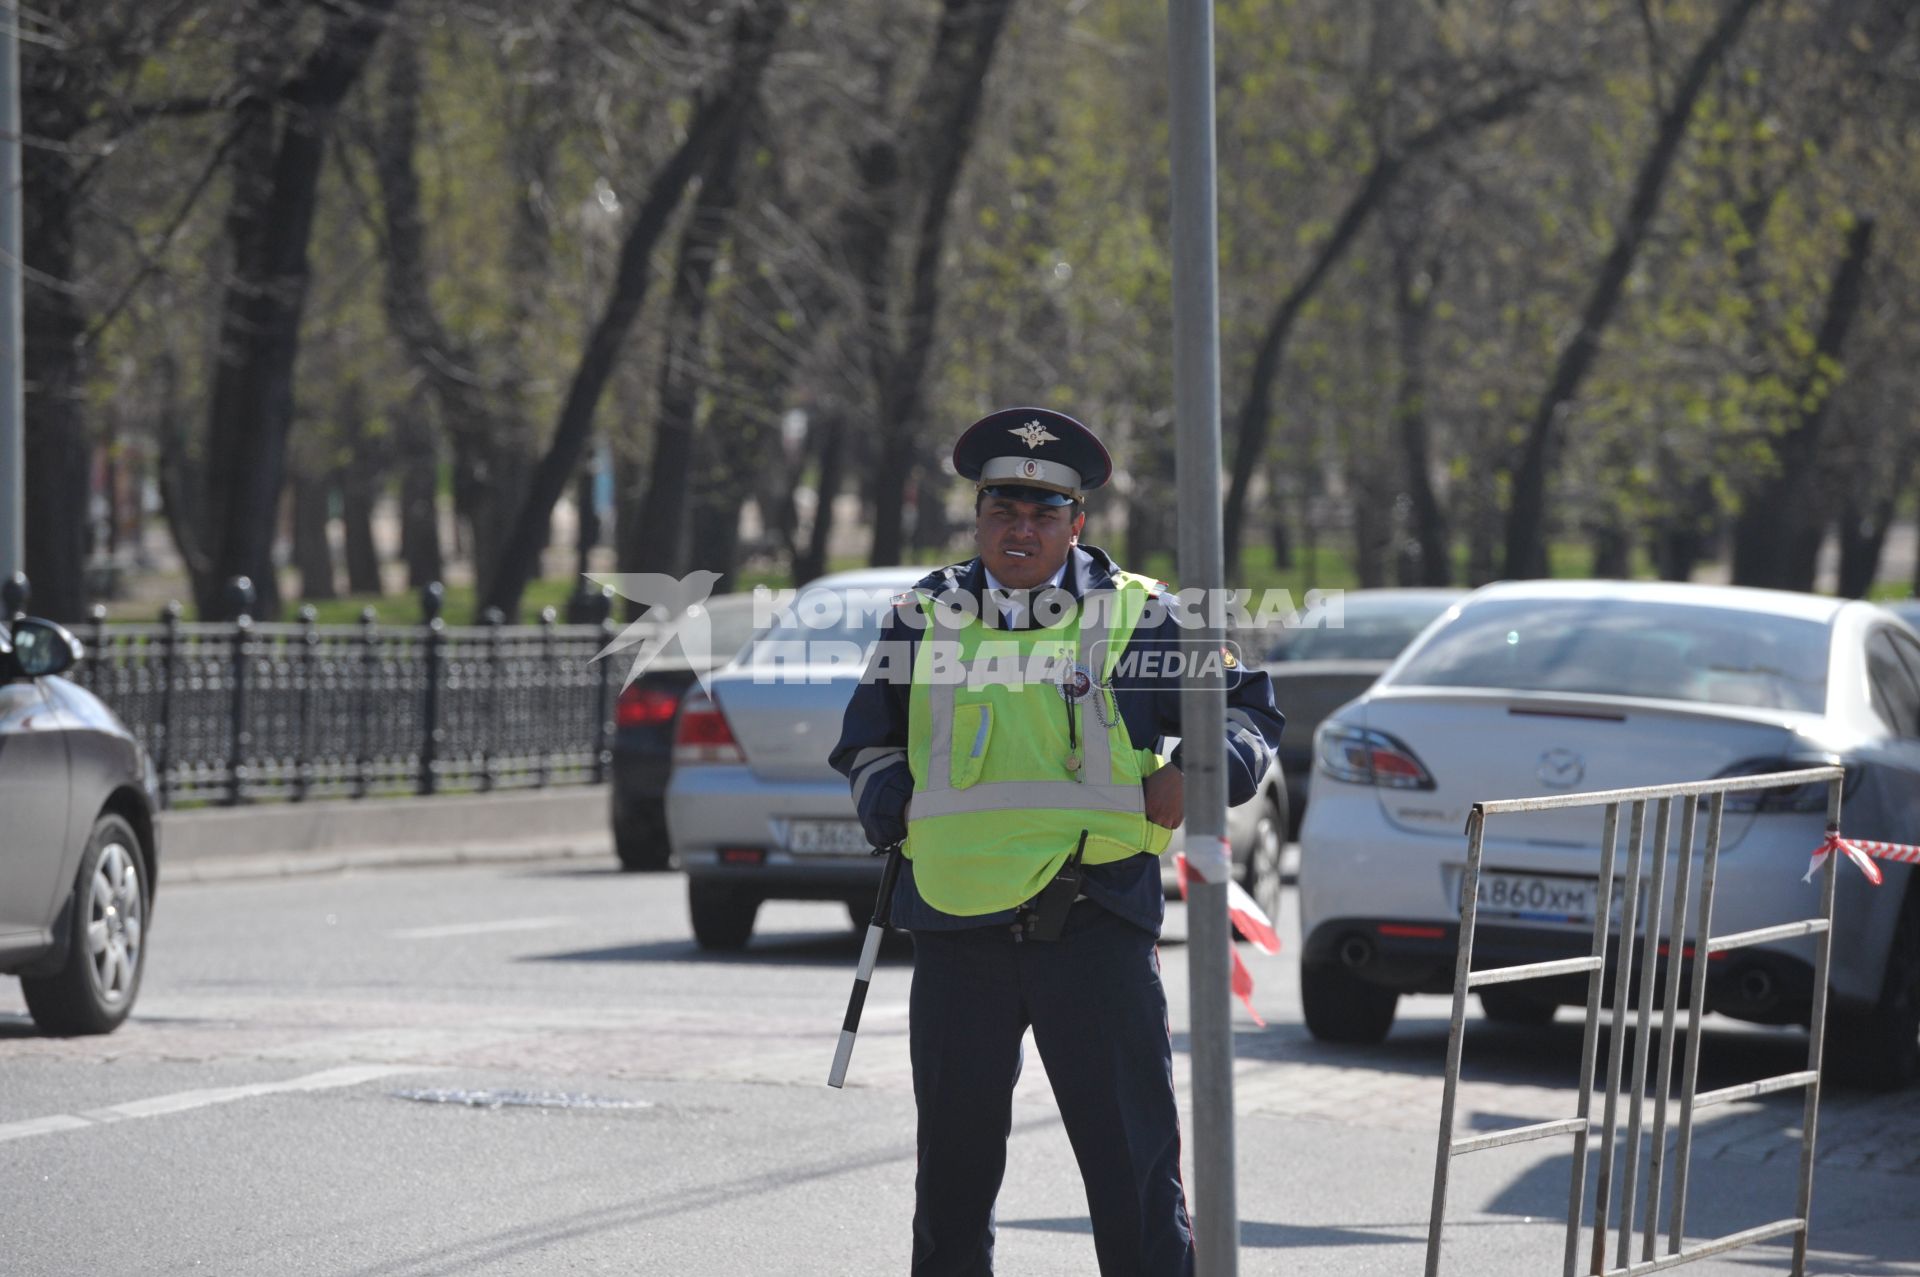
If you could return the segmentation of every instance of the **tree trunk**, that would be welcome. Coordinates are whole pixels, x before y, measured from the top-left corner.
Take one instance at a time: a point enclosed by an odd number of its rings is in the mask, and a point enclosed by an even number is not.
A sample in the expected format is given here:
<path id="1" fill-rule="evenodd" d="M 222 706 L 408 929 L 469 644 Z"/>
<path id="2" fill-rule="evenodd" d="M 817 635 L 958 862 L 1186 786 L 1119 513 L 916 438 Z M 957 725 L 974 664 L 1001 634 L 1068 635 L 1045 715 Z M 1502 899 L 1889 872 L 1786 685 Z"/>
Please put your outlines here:
<path id="1" fill-rule="evenodd" d="M 152 378 L 154 407 L 153 426 L 156 448 L 156 476 L 162 515 L 174 544 L 192 580 L 211 571 L 199 538 L 193 514 L 201 508 L 200 466 L 191 446 L 185 414 L 180 404 L 179 367 L 171 353 L 163 349 L 155 358 Z"/>
<path id="2" fill-rule="evenodd" d="M 815 428 L 819 436 L 817 495 L 814 515 L 804 553 L 794 562 L 793 577 L 795 585 L 802 585 L 827 571 L 834 520 L 833 509 L 843 480 L 846 424 L 843 412 L 835 409 L 819 415 Z"/>
<path id="3" fill-rule="evenodd" d="M 1269 515 L 1269 534 L 1274 566 L 1278 570 L 1291 570 L 1295 565 L 1295 556 L 1288 521 L 1288 510 L 1279 502 L 1279 489 L 1270 489 L 1275 499 Z"/>
<path id="4" fill-rule="evenodd" d="M 1632 541 L 1616 511 L 1609 511 L 1591 528 L 1591 553 L 1590 576 L 1598 579 L 1623 580 L 1631 577 L 1631 561 Z"/>
<path id="5" fill-rule="evenodd" d="M 1828 370 L 1840 367 L 1846 336 L 1861 301 L 1874 224 L 1871 218 L 1857 217 L 1829 287 L 1825 312 L 1810 361 L 1797 386 L 1794 401 L 1803 405 L 1798 421 L 1774 442 L 1776 465 L 1772 473 L 1744 495 L 1734 531 L 1733 579 L 1736 584 L 1811 591 L 1826 516 L 1810 489 L 1820 474 L 1820 443 L 1827 409 L 1832 399 L 1834 375 Z"/>
<path id="6" fill-rule="evenodd" d="M 1483 460 L 1468 481 L 1466 497 L 1468 512 L 1468 546 L 1467 585 L 1477 587 L 1488 583 L 1497 578 L 1497 540 L 1499 533 L 1499 513 L 1495 493 L 1494 476 Z"/>
<path id="7" fill-rule="evenodd" d="M 77 179 L 73 157 L 50 143 L 77 132 L 79 124 L 48 80 L 57 75 L 47 64 L 52 50 L 26 43 L 20 51 L 27 94 L 22 104 L 28 129 L 47 141 L 22 150 L 22 252 L 30 271 L 23 282 L 24 370 L 24 569 L 31 580 L 33 612 L 51 619 L 76 622 L 86 614 L 87 513 L 89 502 L 89 447 L 81 400 L 86 374 L 81 342 L 85 324 L 78 292 L 68 284 L 75 279 Z"/>
<path id="8" fill-rule="evenodd" d="M 641 511 L 647 488 L 645 468 L 638 460 L 623 452 L 615 452 L 613 465 L 614 547 L 616 572 L 637 572 L 642 553 L 640 535 L 642 523 Z M 624 598 L 619 604 L 622 619 L 629 621 L 636 619 L 645 610 L 645 606 Z"/>
<path id="9" fill-rule="evenodd" d="M 384 590 L 380 561 L 373 525 L 378 488 L 376 472 L 369 466 L 353 463 L 340 474 L 345 557 L 349 592 L 355 595 L 382 595 Z"/>
<path id="10" fill-rule="evenodd" d="M 592 552 L 601 540 L 602 531 L 597 502 L 597 487 L 598 467 L 590 461 L 580 472 L 575 483 L 576 529 L 575 545 L 576 555 L 576 575 L 583 578 L 591 569 Z"/>
<path id="11" fill-rule="evenodd" d="M 401 463 L 399 499 L 400 508 L 401 552 L 407 566 L 409 587 L 416 590 L 434 581 L 443 581 L 445 569 L 439 530 L 438 486 L 439 466 L 433 431 L 425 416 L 425 406 L 416 399 L 407 410 L 399 428 Z"/>
<path id="12" fill-rule="evenodd" d="M 1637 173 L 1624 222 L 1594 282 L 1576 329 L 1560 352 L 1552 376 L 1531 417 L 1520 461 L 1512 476 L 1512 493 L 1506 529 L 1504 574 L 1510 578 L 1541 577 L 1547 573 L 1546 490 L 1556 463 L 1561 427 L 1599 351 L 1599 343 L 1644 240 L 1698 100 L 1710 74 L 1734 44 L 1745 22 L 1763 0 L 1731 0 L 1718 22 L 1693 55 L 1671 102 L 1662 111 L 1654 140 Z"/>
<path id="13" fill-rule="evenodd" d="M 1892 519 L 1895 502 L 1890 496 L 1878 502 L 1873 510 L 1858 519 L 1842 515 L 1837 522 L 1840 550 L 1838 593 L 1843 597 L 1866 599 L 1878 575 L 1879 563 Z"/>
<path id="14" fill-rule="evenodd" d="M 292 557 L 300 582 L 300 597 L 309 603 L 337 598 L 334 576 L 334 565 L 328 535 L 329 511 L 329 489 L 326 481 L 297 471 L 292 477 Z"/>
<path id="15" fill-rule="evenodd" d="M 1359 589 L 1383 588 L 1387 582 L 1387 564 L 1392 541 L 1391 510 L 1377 482 L 1366 473 L 1366 459 L 1356 458 L 1357 464 L 1348 473 L 1349 491 L 1352 495 L 1352 529 L 1354 537 L 1354 567 Z"/>
<path id="16" fill-rule="evenodd" d="M 1538 84 L 1528 83 L 1511 87 L 1484 102 L 1445 117 L 1393 151 L 1380 154 L 1306 270 L 1276 305 L 1256 352 L 1246 394 L 1236 418 L 1229 485 L 1223 509 L 1225 569 L 1230 579 L 1238 572 L 1241 547 L 1238 531 L 1243 525 L 1250 481 L 1265 452 L 1271 417 L 1271 397 L 1283 360 L 1284 349 L 1296 319 L 1413 160 L 1451 141 L 1519 113 L 1538 90 Z"/>
<path id="17" fill-rule="evenodd" d="M 785 0 L 759 0 L 739 13 L 733 31 L 733 55 L 720 83 L 697 104 L 680 148 L 659 168 L 622 246 L 614 284 L 574 374 L 550 444 L 531 476 L 529 487 L 500 550 L 496 571 L 478 601 L 481 609 L 493 605 L 509 615 L 516 614 L 527 583 L 535 577 L 554 506 L 587 447 L 597 406 L 651 283 L 651 255 L 687 185 L 740 124 L 772 52 L 774 41 L 787 12 Z"/>
<path id="18" fill-rule="evenodd" d="M 704 541 L 691 543 L 701 562 L 694 564 L 687 536 L 694 484 L 700 392 L 707 378 L 709 289 L 728 235 L 739 191 L 737 168 L 741 131 L 729 132 L 712 153 L 692 209 L 681 231 L 664 331 L 654 446 L 647 495 L 641 511 L 638 570 L 680 576 L 696 565 L 711 570 Z"/>
<path id="19" fill-rule="evenodd" d="M 326 21 L 321 42 L 274 93 L 254 95 L 235 109 L 241 132 L 226 228 L 231 276 L 223 299 L 208 415 L 207 486 L 203 523 L 211 570 L 193 582 L 201 616 L 228 618 L 230 602 L 222 584 L 233 575 L 251 577 L 257 594 L 254 615 L 271 620 L 281 611 L 272 553 L 293 405 L 299 328 L 310 276 L 308 252 L 326 146 L 337 106 L 362 73 L 396 0 L 363 0 L 349 11 L 335 11 Z"/>
<path id="20" fill-rule="evenodd" d="M 23 407 L 22 431 L 24 559 L 35 614 L 67 622 L 82 619 L 88 610 L 87 572 L 92 445 L 83 403 L 91 368 L 88 301 L 95 294 L 80 274 L 80 246 L 89 231 L 117 218 L 89 188 L 106 170 L 114 138 L 100 136 L 142 65 L 187 18 L 186 5 L 100 5 L 97 0 L 44 0 L 8 13 L 21 26 L 18 54 L 19 132 L 24 140 L 18 189 L 22 257 Z"/>
<path id="21" fill-rule="evenodd" d="M 381 127 L 370 139 L 382 205 L 382 225 L 386 239 L 382 295 L 387 324 L 408 355 L 439 410 L 452 455 L 456 525 L 468 529 L 466 549 L 482 587 L 492 572 L 534 459 L 518 414 L 521 399 L 516 375 L 487 378 L 481 351 L 454 337 L 436 313 L 429 280 L 426 228 L 415 161 L 422 77 L 417 39 L 404 27 L 394 33 Z M 528 315 L 519 312 L 534 289 L 528 276 L 538 271 L 546 229 L 516 217 L 508 242 L 512 281 L 507 343 L 527 327 Z M 538 153 L 526 159 L 535 171 L 515 171 L 528 186 L 538 183 Z M 420 546 L 421 566 L 439 561 L 437 541 L 431 552 Z M 432 449 L 431 432 L 405 446 Z M 416 478 L 413 501 L 422 490 Z"/>
<path id="22" fill-rule="evenodd" d="M 1879 485 L 1879 495 L 1871 501 L 1868 508 L 1853 518 L 1843 505 L 1837 524 L 1840 548 L 1839 593 L 1842 597 L 1867 598 L 1877 578 L 1885 543 L 1897 516 L 1900 498 L 1913 471 L 1916 449 L 1911 441 L 1905 441 L 1888 463 L 1891 481 Z"/>
<path id="23" fill-rule="evenodd" d="M 1438 260 L 1428 263 L 1424 285 L 1417 276 L 1410 252 L 1394 253 L 1396 332 L 1399 351 L 1400 383 L 1397 396 L 1396 415 L 1403 465 L 1403 484 L 1413 525 L 1401 561 L 1402 585 L 1445 586 L 1451 583 L 1451 552 L 1445 517 L 1431 483 L 1430 430 L 1426 410 L 1426 331 L 1437 290 Z"/>
<path id="24" fill-rule="evenodd" d="M 714 588 L 716 592 L 732 591 L 737 571 L 740 545 L 741 495 L 746 486 L 730 482 L 728 459 L 720 455 L 730 444 L 718 438 L 710 425 L 697 444 L 692 499 L 689 504 L 687 526 L 696 566 L 720 574 Z"/>
<path id="25" fill-rule="evenodd" d="M 880 188 L 872 190 L 882 256 L 906 215 L 908 192 L 918 193 L 918 214 L 907 249 L 907 286 L 897 319 L 888 271 L 867 274 L 867 298 L 870 358 L 879 436 L 871 560 L 876 566 L 900 562 L 903 555 L 903 498 L 915 475 L 926 373 L 939 311 L 939 279 L 947 221 L 976 128 L 986 77 L 1013 0 L 945 0 L 930 62 L 897 133 L 889 162 L 865 167 L 867 177 L 881 179 Z"/>

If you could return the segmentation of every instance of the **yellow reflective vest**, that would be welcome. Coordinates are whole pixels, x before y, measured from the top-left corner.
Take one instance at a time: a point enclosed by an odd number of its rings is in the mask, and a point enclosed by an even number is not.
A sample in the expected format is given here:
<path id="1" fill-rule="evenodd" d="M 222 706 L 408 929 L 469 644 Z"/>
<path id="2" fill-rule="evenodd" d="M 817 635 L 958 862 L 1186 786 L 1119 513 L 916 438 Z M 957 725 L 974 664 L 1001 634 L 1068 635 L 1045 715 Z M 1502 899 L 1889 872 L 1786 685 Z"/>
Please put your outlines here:
<path id="1" fill-rule="evenodd" d="M 1134 748 L 1109 683 L 1157 583 L 1136 574 L 1115 573 L 1112 587 L 1088 592 L 1071 614 L 1055 625 L 1019 631 L 991 629 L 967 611 L 922 592 L 919 603 L 927 622 L 915 655 L 909 702 L 908 759 L 914 785 L 904 854 L 913 861 L 915 885 L 928 905 L 957 916 L 978 916 L 1014 907 L 1034 897 L 1069 858 L 1086 830 L 1085 864 L 1101 864 L 1165 850 L 1171 832 L 1146 820 L 1142 781 L 1164 763 L 1154 752 Z"/>

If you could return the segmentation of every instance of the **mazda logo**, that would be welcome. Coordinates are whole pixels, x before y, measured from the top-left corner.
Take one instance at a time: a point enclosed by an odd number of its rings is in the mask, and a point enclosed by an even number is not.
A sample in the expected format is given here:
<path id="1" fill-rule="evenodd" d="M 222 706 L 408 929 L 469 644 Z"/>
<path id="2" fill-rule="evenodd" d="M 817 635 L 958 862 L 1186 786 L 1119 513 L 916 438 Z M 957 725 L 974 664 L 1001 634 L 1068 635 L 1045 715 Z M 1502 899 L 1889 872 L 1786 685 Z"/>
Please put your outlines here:
<path id="1" fill-rule="evenodd" d="M 1544 752 L 1540 757 L 1536 775 L 1541 783 L 1551 788 L 1569 788 L 1579 783 L 1584 775 L 1584 762 L 1580 755 L 1568 749 L 1556 748 Z"/>

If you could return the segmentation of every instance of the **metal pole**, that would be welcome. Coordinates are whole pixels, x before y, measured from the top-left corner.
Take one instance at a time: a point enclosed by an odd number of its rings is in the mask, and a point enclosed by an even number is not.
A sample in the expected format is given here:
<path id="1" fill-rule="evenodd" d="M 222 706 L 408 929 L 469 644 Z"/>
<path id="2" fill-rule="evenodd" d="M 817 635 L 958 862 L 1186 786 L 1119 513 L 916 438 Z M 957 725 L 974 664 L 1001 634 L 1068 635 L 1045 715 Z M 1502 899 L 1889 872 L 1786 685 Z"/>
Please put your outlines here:
<path id="1" fill-rule="evenodd" d="M 0 580 L 24 569 L 24 445 L 21 193 L 22 185 L 17 24 L 19 16 L 16 0 L 0 0 Z"/>
<path id="2" fill-rule="evenodd" d="M 1170 120 L 1175 411 L 1178 424 L 1178 573 L 1181 585 L 1218 598 L 1224 580 L 1221 526 L 1217 227 L 1216 222 L 1213 17 L 1211 0 L 1169 0 Z M 1226 906 L 1225 672 L 1190 662 L 1183 682 L 1181 710 L 1187 856 L 1199 872 L 1189 891 L 1190 1022 L 1198 1274 L 1202 1277 L 1232 1277 L 1236 1273 L 1239 1232 L 1236 1195 L 1230 987 L 1231 935 Z M 1187 636 L 1202 653 L 1220 650 L 1222 619 L 1210 604 L 1205 628 Z"/>
<path id="3" fill-rule="evenodd" d="M 1828 854 L 1821 882 L 1822 915 L 1827 924 L 1816 940 L 1813 999 L 1810 1017 L 1808 1069 L 1814 1076 L 1805 1093 L 1802 1126 L 1803 1138 L 1799 1168 L 1798 1211 L 1800 1226 L 1795 1233 L 1791 1277 L 1804 1277 L 1811 1223 L 1811 1201 L 1814 1177 L 1819 1103 L 1821 1094 L 1825 1031 L 1828 1013 L 1829 982 L 1838 879 L 1844 855 L 1838 848 Z M 1837 836 L 1840 828 L 1845 777 L 1835 777 L 1828 785 L 1828 830 Z"/>
<path id="4" fill-rule="evenodd" d="M 1564 1277 L 1576 1277 L 1582 1213 L 1584 1205 L 1594 1083 L 1598 1046 L 1598 1023 L 1602 1008 L 1605 976 L 1604 961 L 1607 954 L 1611 919 L 1615 862 L 1620 820 L 1620 803 L 1607 804 L 1603 821 L 1602 852 L 1590 954 L 1603 961 L 1589 974 L 1576 1116 L 1587 1124 L 1576 1131 L 1571 1163 L 1568 1226 L 1564 1257 Z M 1604 1221 L 1596 1225 L 1604 1232 Z"/>
<path id="5" fill-rule="evenodd" d="M 1477 806 L 1470 811 L 1468 821 L 1469 848 L 1461 879 L 1461 908 L 1449 1032 L 1424 1277 L 1438 1277 L 1441 1259 L 1441 1242 L 1453 1147 L 1456 1105 L 1464 1041 L 1465 1002 L 1468 994 L 1473 936 L 1477 921 L 1477 894 L 1484 849 L 1484 817 Z"/>
<path id="6" fill-rule="evenodd" d="M 843 1087 L 870 983 L 880 947 L 891 919 L 891 904 L 903 858 L 903 844 L 895 844 L 885 850 L 886 859 L 873 915 L 866 933 L 840 1035 L 830 1069 L 828 1085 L 836 1090 Z"/>

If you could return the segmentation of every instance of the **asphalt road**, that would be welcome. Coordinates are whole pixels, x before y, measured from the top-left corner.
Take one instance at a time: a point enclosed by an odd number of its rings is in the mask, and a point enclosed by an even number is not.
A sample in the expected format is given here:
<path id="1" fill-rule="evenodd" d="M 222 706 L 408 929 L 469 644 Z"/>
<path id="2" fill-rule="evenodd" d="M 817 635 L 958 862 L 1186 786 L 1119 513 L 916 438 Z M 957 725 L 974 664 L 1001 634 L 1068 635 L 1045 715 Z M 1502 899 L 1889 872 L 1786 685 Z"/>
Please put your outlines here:
<path id="1" fill-rule="evenodd" d="M 11 981 L 0 982 L 0 1273 L 352 1274 L 389 1277 L 479 1273 L 846 1274 L 905 1272 L 914 1162 L 905 1012 L 911 948 L 903 937 L 887 946 L 845 1092 L 823 1086 L 857 945 L 839 907 L 771 905 L 747 955 L 713 959 L 692 946 L 678 878 L 525 863 L 163 887 L 139 1014 L 110 1038 L 51 1040 L 35 1034 Z M 1238 1014 L 1240 1272 L 1362 1275 L 1422 1271 L 1446 1030 L 1445 1000 L 1413 999 L 1384 1047 L 1336 1051 L 1314 1045 L 1299 1024 L 1291 917 L 1281 958 L 1248 953 L 1267 1029 Z M 1920 1272 L 1920 1097 L 1831 1093 L 1822 1115 L 1811 1272 L 1864 1275 Z M 1559 1273 L 1567 1192 L 1567 1146 L 1533 1142 L 1456 1161 L 1443 1271 L 1460 1274 Z M 999 1215 L 1001 1273 L 1086 1274 L 1094 1270 L 1083 1195 L 1037 1058 L 1029 1051 Z M 1688 1233 L 1702 1239 L 1792 1215 L 1800 1105 L 1782 1096 L 1718 1109 L 1697 1132 Z M 1462 1132 L 1571 1115 L 1581 1024 L 1566 1010 L 1550 1029 L 1517 1032 L 1478 1022 L 1468 1037 Z M 1708 1038 L 1705 1086 L 1792 1070 L 1805 1049 L 1799 1034 L 1716 1025 Z M 1186 964 L 1177 906 L 1163 951 L 1181 1077 L 1186 1070 Z M 1689 1274 L 1787 1272 L 1788 1251 L 1776 1243 L 1686 1267 Z"/>

